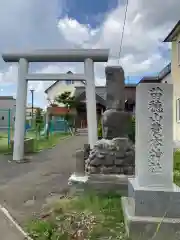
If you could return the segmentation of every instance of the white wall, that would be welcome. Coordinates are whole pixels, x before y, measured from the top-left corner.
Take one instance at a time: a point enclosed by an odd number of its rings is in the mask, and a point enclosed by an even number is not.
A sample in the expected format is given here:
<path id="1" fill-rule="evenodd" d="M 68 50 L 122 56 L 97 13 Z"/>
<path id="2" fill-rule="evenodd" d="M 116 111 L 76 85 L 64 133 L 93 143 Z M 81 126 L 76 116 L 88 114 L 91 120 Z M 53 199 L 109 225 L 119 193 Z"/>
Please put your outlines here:
<path id="1" fill-rule="evenodd" d="M 14 99 L 0 99 L 0 128 L 7 128 L 8 126 L 8 117 L 9 119 L 8 113 L 8 109 L 11 109 L 11 113 L 10 118 L 11 116 L 10 122 L 11 120 L 11 127 L 14 123 L 15 109 L 16 100 Z"/>
<path id="2" fill-rule="evenodd" d="M 163 78 L 162 83 L 168 82 L 166 83 L 172 84 L 173 82 L 172 81 L 172 77 L 171 73 L 169 74 L 165 77 Z"/>
<path id="3" fill-rule="evenodd" d="M 72 93 L 72 95 L 71 93 L 72 97 L 75 91 L 75 87 L 78 86 L 84 86 L 84 83 L 79 81 L 75 82 L 73 83 L 75 84 L 70 84 L 68 85 L 64 82 L 60 82 L 56 83 L 56 85 L 49 89 L 47 93 L 47 99 L 50 99 L 52 102 L 55 98 L 55 97 L 61 94 L 66 91 L 68 91 Z"/>
<path id="4" fill-rule="evenodd" d="M 13 109 L 15 107 L 16 101 L 15 99 L 1 99 L 0 97 L 0 109 Z"/>

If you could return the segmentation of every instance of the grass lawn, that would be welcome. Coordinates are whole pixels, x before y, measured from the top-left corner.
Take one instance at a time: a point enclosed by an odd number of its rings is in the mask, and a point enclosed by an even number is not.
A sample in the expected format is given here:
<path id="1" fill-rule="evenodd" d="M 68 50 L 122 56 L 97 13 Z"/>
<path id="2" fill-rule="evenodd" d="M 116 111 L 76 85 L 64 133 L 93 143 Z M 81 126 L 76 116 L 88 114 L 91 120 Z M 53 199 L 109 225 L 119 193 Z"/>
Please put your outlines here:
<path id="1" fill-rule="evenodd" d="M 50 138 L 48 139 L 47 140 L 45 136 L 44 138 L 44 136 L 39 139 L 36 139 L 35 141 L 35 145 L 34 150 L 35 152 L 41 150 L 49 148 L 51 148 L 56 145 L 57 145 L 58 142 L 63 138 L 70 135 L 69 133 L 54 133 L 48 137 Z M 30 135 L 33 133 L 28 133 L 27 137 L 34 137 Z"/>
<path id="2" fill-rule="evenodd" d="M 104 195 L 104 194 L 99 195 L 91 193 L 85 193 L 82 195 L 77 197 L 69 198 L 68 197 L 58 200 L 56 204 L 49 206 L 48 211 L 42 214 L 41 218 L 31 221 L 28 225 L 27 230 L 32 238 L 35 240 L 56 240 L 54 239 L 65 240 L 75 239 L 78 240 L 101 240 L 110 239 L 114 240 L 116 239 L 127 240 L 125 233 L 125 229 L 123 220 L 123 216 L 121 206 L 120 195 L 108 194 Z M 180 151 L 177 151 L 174 155 L 174 180 L 176 184 L 180 186 Z"/>
<path id="3" fill-rule="evenodd" d="M 4 134 L 4 136 L 0 134 L 0 153 L 7 153 L 9 151 L 8 146 L 8 140 L 6 136 Z"/>
<path id="4" fill-rule="evenodd" d="M 50 135 L 49 139 L 45 139 L 47 138 L 45 136 L 41 136 L 40 139 L 37 139 L 36 134 L 34 131 L 30 131 L 26 133 L 26 137 L 30 138 L 34 138 L 35 139 L 35 143 L 34 150 L 36 152 L 40 150 L 41 150 L 53 147 L 54 146 L 58 143 L 61 138 L 65 138 L 64 137 L 69 135 L 69 133 L 54 133 Z M 8 149 L 8 141 L 7 132 L 0 132 L 0 154 L 6 153 L 10 153 L 11 151 L 12 150 Z M 11 133 L 11 140 L 13 137 L 13 133 Z"/>
<path id="5" fill-rule="evenodd" d="M 180 185 L 180 151 L 176 151 L 174 154 L 174 181 L 179 187 Z"/>
<path id="6" fill-rule="evenodd" d="M 38 219 L 30 222 L 28 225 L 27 230 L 32 238 L 35 240 L 56 240 L 54 239 L 63 240 L 67 240 L 72 239 L 83 240 L 114 239 L 112 240 L 118 239 L 127 240 L 125 235 L 125 231 L 121 206 L 120 196 L 111 194 L 105 195 L 103 194 L 99 195 L 91 193 L 86 193 L 84 195 L 72 198 L 65 198 L 61 199 L 55 204 L 51 205 L 49 210 L 47 214 L 45 213 Z"/>

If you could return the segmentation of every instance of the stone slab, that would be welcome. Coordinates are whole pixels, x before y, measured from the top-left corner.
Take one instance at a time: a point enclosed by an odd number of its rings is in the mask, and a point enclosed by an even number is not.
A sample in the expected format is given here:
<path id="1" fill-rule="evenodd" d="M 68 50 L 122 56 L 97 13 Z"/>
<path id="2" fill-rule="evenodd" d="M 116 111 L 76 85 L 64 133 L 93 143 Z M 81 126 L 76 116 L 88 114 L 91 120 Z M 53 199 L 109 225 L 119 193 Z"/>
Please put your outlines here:
<path id="1" fill-rule="evenodd" d="M 24 153 L 27 153 L 25 154 L 29 153 L 33 153 L 34 151 L 34 147 L 35 139 L 33 138 L 28 138 L 24 140 Z M 11 150 L 13 153 L 14 145 L 14 140 L 11 140 Z"/>
<path id="2" fill-rule="evenodd" d="M 73 178 L 71 174 L 71 176 L 69 179 L 69 183 L 71 187 L 71 190 L 75 192 L 82 192 L 87 190 L 91 191 L 91 190 L 99 192 L 104 192 L 104 193 L 113 191 L 121 195 L 122 196 L 127 196 L 128 194 L 128 176 L 124 175 L 111 175 L 97 174 L 93 174 L 85 176 L 81 176 L 76 173 L 75 173 Z"/>
<path id="3" fill-rule="evenodd" d="M 172 188 L 173 178 L 173 110 L 173 84 L 162 84 L 148 83 L 146 84 L 142 83 L 137 86 L 136 91 L 136 146 L 135 155 L 136 176 L 140 185 L 143 187 L 153 187 L 156 185 L 161 185 L 165 188 Z"/>
<path id="4" fill-rule="evenodd" d="M 113 109 L 120 110 L 124 110 L 125 94 L 124 86 L 125 86 L 124 80 L 125 82 L 124 72 L 123 68 L 120 66 L 106 66 L 105 70 L 106 78 L 106 92 L 107 90 L 106 105 L 107 109 Z"/>
<path id="5" fill-rule="evenodd" d="M 164 218 L 154 217 L 149 217 L 135 216 L 134 209 L 134 199 L 132 198 L 122 197 L 121 201 L 123 210 L 126 229 L 128 237 L 133 240 L 179 240 L 180 238 L 180 218 L 178 219 L 169 218 L 165 217 Z"/>
<path id="6" fill-rule="evenodd" d="M 76 150 L 75 159 L 76 157 L 76 172 L 80 173 L 84 173 L 85 169 L 85 161 L 84 157 L 85 153 L 84 155 L 84 150 L 80 149 L 78 150 Z"/>
<path id="7" fill-rule="evenodd" d="M 135 179 L 128 179 L 128 196 L 134 198 L 135 202 L 134 210 L 136 216 L 144 216 L 159 217 L 163 217 L 166 213 L 166 217 L 173 218 L 179 218 L 180 216 L 180 189 L 177 185 L 173 184 L 173 189 L 155 188 L 147 188 L 139 187 L 137 184 Z"/>

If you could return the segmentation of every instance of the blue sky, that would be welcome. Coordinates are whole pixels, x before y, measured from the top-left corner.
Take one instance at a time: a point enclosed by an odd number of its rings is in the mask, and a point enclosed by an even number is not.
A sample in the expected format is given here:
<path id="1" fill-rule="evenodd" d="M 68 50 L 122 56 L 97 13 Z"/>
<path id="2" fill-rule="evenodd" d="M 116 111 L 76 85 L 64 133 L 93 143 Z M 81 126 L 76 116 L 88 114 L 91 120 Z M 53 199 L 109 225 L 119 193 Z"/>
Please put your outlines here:
<path id="1" fill-rule="evenodd" d="M 10 0 L 1 0 L 0 7 L 0 31 L 1 35 L 0 42 L 0 52 L 19 50 L 28 50 L 42 48 L 72 48 L 76 47 L 99 48 L 110 48 L 110 57 L 109 64 L 117 64 L 117 58 L 119 50 L 122 28 L 124 18 L 125 0 L 53 0 L 49 1 L 39 0 L 18 0 L 14 1 Z M 130 82 L 138 82 L 144 75 L 154 75 L 160 71 L 170 60 L 170 46 L 162 42 L 163 38 L 167 35 L 179 18 L 180 1 L 164 0 L 155 1 L 133 0 L 129 0 L 129 4 L 126 24 L 121 56 L 121 63 Z M 15 65 L 10 66 L 4 63 L 0 58 L 0 95 L 16 95 L 17 69 Z M 51 73 L 66 72 L 70 70 L 73 72 L 83 72 L 83 67 L 77 64 L 56 64 L 49 63 L 45 64 L 34 64 L 31 69 L 36 72 Z M 35 104 L 43 106 L 47 103 L 44 91 L 52 82 L 36 82 L 28 84 L 36 89 L 35 96 Z M 105 83 L 104 65 L 100 64 L 95 67 L 95 77 L 97 82 L 101 85 Z M 159 8 L 164 4 L 160 15 Z M 30 102 L 30 95 L 28 90 L 28 101 Z"/>
<path id="2" fill-rule="evenodd" d="M 61 18 L 67 15 L 68 15 L 68 17 L 75 19 L 82 24 L 88 24 L 93 28 L 100 26 L 104 19 L 106 14 L 114 9 L 118 6 L 118 0 L 98 0 L 93 2 L 92 0 L 67 0 L 65 6 L 63 13 L 60 15 L 60 19 Z"/>

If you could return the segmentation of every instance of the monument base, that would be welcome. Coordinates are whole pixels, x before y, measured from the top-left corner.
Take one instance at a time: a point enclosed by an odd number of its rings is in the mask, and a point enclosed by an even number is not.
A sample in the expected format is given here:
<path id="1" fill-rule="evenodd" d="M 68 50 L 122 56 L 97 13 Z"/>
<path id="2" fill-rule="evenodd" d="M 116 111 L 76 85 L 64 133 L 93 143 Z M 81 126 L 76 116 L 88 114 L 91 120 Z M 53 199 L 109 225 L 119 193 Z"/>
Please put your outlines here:
<path id="1" fill-rule="evenodd" d="M 167 240 L 172 239 L 170 240 L 180 239 L 180 188 L 174 184 L 173 184 L 171 189 L 167 189 L 160 187 L 140 187 L 135 179 L 131 178 L 132 179 L 128 179 L 128 198 L 122 198 L 122 206 L 124 214 L 125 222 L 128 235 L 133 239 L 144 240 L 150 240 L 148 239 L 159 240 Z"/>
<path id="2" fill-rule="evenodd" d="M 169 218 L 179 218 L 180 216 L 180 187 L 174 184 L 172 184 L 172 188 L 168 189 L 167 189 L 163 187 L 151 187 L 147 188 L 143 187 L 140 187 L 137 182 L 136 179 L 130 178 L 128 180 L 128 197 L 130 197 L 134 199 L 135 203 L 134 207 L 136 216 L 147 216 L 158 217 L 162 217 L 165 215 Z"/>
<path id="3" fill-rule="evenodd" d="M 129 238 L 133 240 L 139 239 L 137 240 L 151 240 L 149 239 L 158 240 L 176 240 L 180 239 L 180 218 L 168 218 L 145 216 L 137 216 L 135 215 L 134 206 L 134 199 L 132 198 L 126 197 L 122 197 L 122 205 L 124 216 L 125 225 L 128 236 Z M 149 213 L 150 211 L 152 209 L 149 209 Z"/>
<path id="4" fill-rule="evenodd" d="M 81 193 L 87 191 L 94 191 L 102 193 L 114 192 L 121 195 L 122 196 L 127 196 L 128 194 L 128 176 L 124 175 L 113 175 L 115 174 L 109 175 L 99 174 L 83 175 L 81 174 L 75 173 L 70 176 L 69 181 L 71 192 L 77 193 Z"/>

